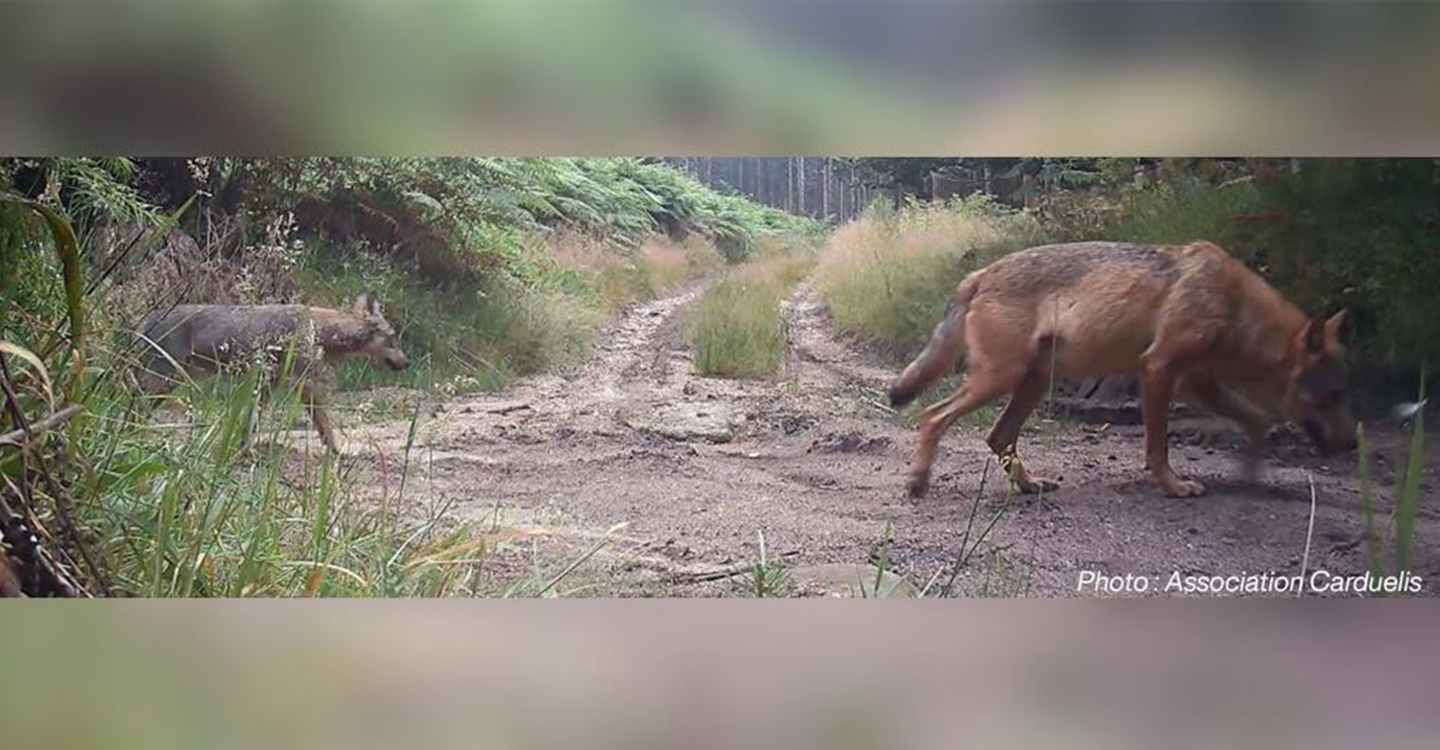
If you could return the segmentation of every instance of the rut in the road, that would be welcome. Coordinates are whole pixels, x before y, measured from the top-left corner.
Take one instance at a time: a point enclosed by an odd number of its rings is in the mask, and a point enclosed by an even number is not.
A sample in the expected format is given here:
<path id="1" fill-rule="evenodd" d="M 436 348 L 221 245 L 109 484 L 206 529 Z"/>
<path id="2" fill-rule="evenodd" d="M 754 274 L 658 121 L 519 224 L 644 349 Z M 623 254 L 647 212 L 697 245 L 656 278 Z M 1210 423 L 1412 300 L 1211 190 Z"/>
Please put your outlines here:
<path id="1" fill-rule="evenodd" d="M 891 453 L 899 438 L 895 426 L 873 421 L 886 413 L 873 405 L 887 372 L 861 361 L 826 334 L 822 308 L 807 284 L 784 303 L 791 343 L 785 374 L 771 381 L 726 381 L 697 375 L 683 335 L 685 309 L 704 292 L 703 281 L 666 298 L 632 308 L 597 336 L 594 358 L 576 372 L 532 378 L 504 394 L 468 396 L 448 402 L 415 436 L 406 494 L 418 514 L 443 504 L 456 521 L 493 520 L 543 535 L 560 552 L 588 542 L 617 523 L 629 524 L 624 537 L 604 559 L 607 592 L 673 593 L 695 580 L 753 557 L 757 531 L 763 531 L 788 559 L 808 548 L 805 560 L 816 562 L 864 562 L 879 533 L 867 511 L 861 519 L 834 512 L 848 481 L 838 459 L 857 449 L 874 456 Z M 405 425 L 389 424 L 360 430 L 352 442 L 355 460 L 397 466 L 407 438 Z M 862 470 L 867 491 L 880 490 L 896 470 L 873 465 Z M 724 590 L 722 582 L 694 585 L 700 590 Z"/>

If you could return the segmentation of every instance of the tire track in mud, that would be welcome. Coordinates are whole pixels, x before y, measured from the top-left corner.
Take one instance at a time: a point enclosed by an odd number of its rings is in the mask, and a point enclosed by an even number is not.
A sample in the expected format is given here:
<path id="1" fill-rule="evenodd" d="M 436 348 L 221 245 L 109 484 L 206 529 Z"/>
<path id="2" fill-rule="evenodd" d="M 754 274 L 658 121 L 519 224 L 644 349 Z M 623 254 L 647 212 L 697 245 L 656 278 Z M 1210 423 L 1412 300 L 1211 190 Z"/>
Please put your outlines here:
<path id="1" fill-rule="evenodd" d="M 619 523 L 627 526 L 572 578 L 584 595 L 723 596 L 736 590 L 731 574 L 758 558 L 757 533 L 763 532 L 771 556 L 798 571 L 848 569 L 869 563 L 888 525 L 892 526 L 894 570 L 919 587 L 947 569 L 955 557 L 989 457 L 981 431 L 956 427 L 945 441 L 930 496 L 917 502 L 904 498 L 903 485 L 912 448 L 912 433 L 879 401 L 894 371 L 838 339 L 813 288 L 804 281 L 783 304 L 789 346 L 784 373 L 769 381 L 729 381 L 698 376 L 683 337 L 685 312 L 707 286 L 699 280 L 662 299 L 630 308 L 598 334 L 590 361 L 573 372 L 533 377 L 502 394 L 471 395 L 442 402 L 417 430 L 406 486 L 406 505 L 417 518 L 443 508 L 448 521 L 494 525 L 531 543 L 553 571 Z M 1053 497 L 1005 499 L 991 465 L 989 486 L 979 501 L 978 517 L 1006 514 L 957 583 L 958 593 L 1073 597 L 1079 569 L 1164 577 L 1171 572 L 1297 572 L 1309 514 L 1307 473 L 1314 475 L 1319 499 L 1311 567 L 1361 572 L 1359 493 L 1352 459 L 1327 465 L 1295 445 L 1278 445 L 1261 486 L 1238 483 L 1230 449 L 1239 434 L 1203 421 L 1177 422 L 1174 432 L 1211 431 L 1221 448 L 1172 441 L 1174 464 L 1213 488 L 1200 498 L 1174 499 L 1156 494 L 1145 478 L 1138 426 L 1093 427 L 1031 421 L 1021 446 L 1032 469 L 1065 482 Z M 405 444 L 408 422 L 351 428 L 348 461 L 371 497 L 396 484 Z M 531 549 L 524 545 L 485 567 L 497 588 L 531 568 Z M 1420 518 L 1418 569 L 1440 581 L 1440 556 L 1432 553 L 1437 520 Z M 794 593 L 833 593 L 836 582 L 795 576 Z M 1383 451 L 1397 448 L 1399 436 L 1377 437 Z"/>

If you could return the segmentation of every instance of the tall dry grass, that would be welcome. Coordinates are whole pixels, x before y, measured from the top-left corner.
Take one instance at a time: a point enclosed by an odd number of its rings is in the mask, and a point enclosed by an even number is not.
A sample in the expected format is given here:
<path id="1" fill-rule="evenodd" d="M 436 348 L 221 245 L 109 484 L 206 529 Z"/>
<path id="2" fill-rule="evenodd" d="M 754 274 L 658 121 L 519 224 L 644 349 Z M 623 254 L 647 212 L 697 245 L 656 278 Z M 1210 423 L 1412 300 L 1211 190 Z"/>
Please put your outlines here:
<path id="1" fill-rule="evenodd" d="M 914 203 L 896 212 L 878 204 L 855 221 L 836 229 L 822 251 L 813 280 L 841 330 L 874 343 L 898 359 L 912 355 L 925 343 L 959 282 L 969 273 L 1007 253 L 1045 242 L 1044 233 L 1031 215 L 1002 208 L 980 197 L 933 204 Z"/>
<path id="2" fill-rule="evenodd" d="M 695 277 L 714 271 L 725 264 L 724 257 L 712 242 L 702 236 L 693 235 L 680 243 L 658 234 L 648 235 L 635 249 L 622 249 L 601 239 L 575 232 L 561 232 L 549 239 L 547 244 L 561 272 L 569 277 L 572 287 L 592 297 L 605 313 L 614 314 L 635 303 L 655 298 Z"/>

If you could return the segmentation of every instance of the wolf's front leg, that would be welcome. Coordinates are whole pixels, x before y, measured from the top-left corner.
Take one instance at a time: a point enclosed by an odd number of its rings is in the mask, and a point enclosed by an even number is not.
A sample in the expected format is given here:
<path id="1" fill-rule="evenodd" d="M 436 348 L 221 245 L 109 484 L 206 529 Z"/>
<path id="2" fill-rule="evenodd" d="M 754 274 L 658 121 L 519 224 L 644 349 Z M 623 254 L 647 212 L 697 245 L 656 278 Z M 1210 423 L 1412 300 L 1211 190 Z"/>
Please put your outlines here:
<path id="1" fill-rule="evenodd" d="M 337 455 L 341 454 L 335 435 L 335 429 L 328 415 L 323 408 L 322 398 L 320 394 L 321 388 L 312 381 L 307 381 L 303 386 L 302 396 L 310 413 L 314 425 L 328 449 Z"/>
<path id="2" fill-rule="evenodd" d="M 1243 449 L 1241 462 L 1242 476 L 1246 481 L 1256 482 L 1260 475 L 1260 465 L 1270 421 L 1266 413 L 1229 389 L 1210 379 L 1187 376 L 1181 387 L 1182 391 L 1193 403 L 1214 413 L 1237 422 L 1245 432 L 1247 440 Z"/>
<path id="3" fill-rule="evenodd" d="M 1159 486 L 1169 495 L 1177 497 L 1188 497 L 1203 494 L 1205 487 L 1198 482 L 1182 479 L 1174 472 L 1169 463 L 1168 412 L 1174 386 L 1175 377 L 1167 367 L 1152 367 L 1147 365 L 1141 378 L 1142 392 L 1142 413 L 1144 424 L 1147 465 Z"/>

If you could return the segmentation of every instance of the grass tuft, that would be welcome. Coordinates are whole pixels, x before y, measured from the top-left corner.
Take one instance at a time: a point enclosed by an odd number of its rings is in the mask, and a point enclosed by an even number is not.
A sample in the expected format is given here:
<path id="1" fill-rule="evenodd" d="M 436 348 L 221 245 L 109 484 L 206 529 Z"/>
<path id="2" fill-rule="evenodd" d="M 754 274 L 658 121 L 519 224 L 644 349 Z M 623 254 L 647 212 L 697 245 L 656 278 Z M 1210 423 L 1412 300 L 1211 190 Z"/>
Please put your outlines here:
<path id="1" fill-rule="evenodd" d="M 697 367 L 705 375 L 732 378 L 763 378 L 776 374 L 784 363 L 787 333 L 780 303 L 804 275 L 810 263 L 808 259 L 782 255 L 771 255 L 737 267 L 711 286 L 702 297 L 690 318 L 686 334 L 692 349 Z"/>

